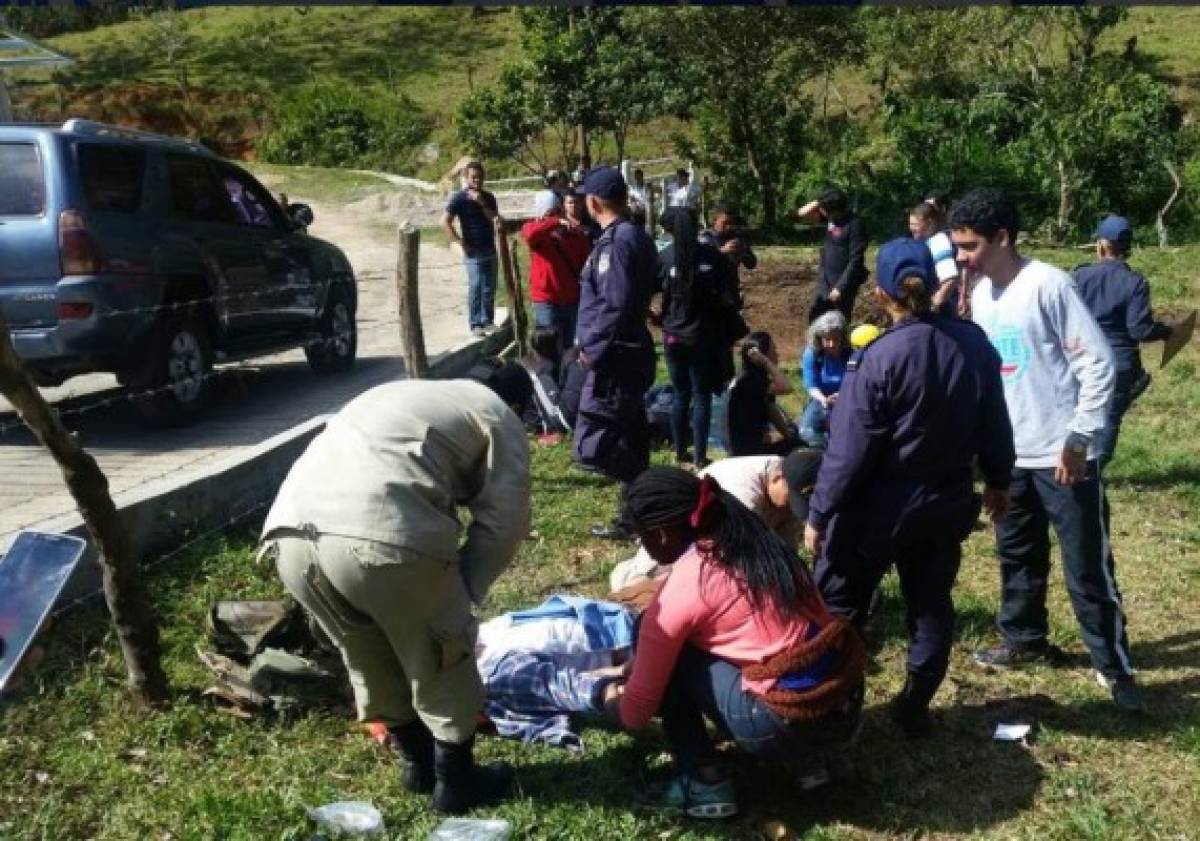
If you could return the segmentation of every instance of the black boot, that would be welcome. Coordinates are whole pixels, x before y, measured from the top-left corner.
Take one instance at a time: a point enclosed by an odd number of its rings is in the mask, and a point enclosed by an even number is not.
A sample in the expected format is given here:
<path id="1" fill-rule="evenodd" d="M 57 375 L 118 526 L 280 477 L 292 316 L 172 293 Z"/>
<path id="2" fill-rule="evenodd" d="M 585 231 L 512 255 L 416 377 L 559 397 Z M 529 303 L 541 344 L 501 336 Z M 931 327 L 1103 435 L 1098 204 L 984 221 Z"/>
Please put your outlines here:
<path id="1" fill-rule="evenodd" d="M 392 742 L 402 761 L 401 780 L 404 788 L 413 793 L 427 794 L 433 791 L 435 786 L 435 770 L 434 741 L 431 733 L 422 720 L 418 719 L 407 724 L 389 728 Z"/>
<path id="2" fill-rule="evenodd" d="M 890 713 L 892 719 L 898 724 L 905 734 L 911 737 L 926 737 L 932 730 L 932 720 L 929 713 L 929 705 L 942 680 L 926 676 L 909 673 L 901 693 L 891 702 Z"/>
<path id="3" fill-rule="evenodd" d="M 507 794 L 513 780 L 513 769 L 506 763 L 491 763 L 485 766 L 477 766 L 473 760 L 473 737 L 463 744 L 452 744 L 435 739 L 434 746 L 436 782 L 432 799 L 434 809 L 438 812 L 455 815 L 464 813 L 476 807 L 500 800 Z"/>

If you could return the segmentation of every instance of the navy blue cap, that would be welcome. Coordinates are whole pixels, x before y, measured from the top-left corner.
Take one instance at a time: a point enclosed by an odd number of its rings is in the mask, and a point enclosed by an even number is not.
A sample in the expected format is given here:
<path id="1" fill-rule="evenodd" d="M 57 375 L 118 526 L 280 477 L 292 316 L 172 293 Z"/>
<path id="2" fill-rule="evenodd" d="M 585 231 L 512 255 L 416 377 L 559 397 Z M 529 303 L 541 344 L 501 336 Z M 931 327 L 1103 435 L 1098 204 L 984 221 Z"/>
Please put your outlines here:
<path id="1" fill-rule="evenodd" d="M 600 199 L 608 201 L 617 201 L 626 199 L 628 195 L 627 185 L 619 170 L 610 166 L 602 166 L 591 170 L 585 177 L 579 191 L 582 195 L 593 195 Z"/>
<path id="2" fill-rule="evenodd" d="M 1109 215 L 1100 222 L 1094 234 L 1095 238 L 1113 242 L 1130 242 L 1133 234 L 1133 227 L 1127 218 L 1115 215 Z"/>
<path id="3" fill-rule="evenodd" d="M 892 298 L 899 299 L 901 295 L 900 283 L 908 277 L 918 277 L 923 280 L 926 288 L 931 292 L 937 287 L 935 267 L 929 248 L 924 242 L 909 238 L 899 238 L 886 244 L 879 249 L 877 261 L 876 283 Z"/>

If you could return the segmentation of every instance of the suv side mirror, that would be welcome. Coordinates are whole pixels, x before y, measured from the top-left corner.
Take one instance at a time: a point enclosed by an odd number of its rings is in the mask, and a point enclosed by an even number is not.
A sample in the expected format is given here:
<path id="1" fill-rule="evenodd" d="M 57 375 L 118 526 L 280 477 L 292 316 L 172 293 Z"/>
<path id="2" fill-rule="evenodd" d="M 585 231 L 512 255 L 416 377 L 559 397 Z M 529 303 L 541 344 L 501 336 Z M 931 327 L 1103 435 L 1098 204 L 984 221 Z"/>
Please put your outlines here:
<path id="1" fill-rule="evenodd" d="M 314 220 L 314 215 L 310 206 L 302 203 L 292 203 L 287 206 L 287 213 L 289 218 L 297 228 L 306 228 L 312 224 Z"/>

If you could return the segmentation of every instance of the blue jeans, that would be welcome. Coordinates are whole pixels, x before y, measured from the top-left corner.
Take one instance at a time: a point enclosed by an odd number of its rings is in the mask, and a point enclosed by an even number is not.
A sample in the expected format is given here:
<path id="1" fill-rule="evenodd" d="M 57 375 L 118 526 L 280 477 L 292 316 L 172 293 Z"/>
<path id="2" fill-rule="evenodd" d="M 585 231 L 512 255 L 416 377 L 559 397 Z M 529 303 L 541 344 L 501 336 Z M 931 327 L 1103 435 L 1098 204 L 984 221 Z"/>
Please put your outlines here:
<path id="1" fill-rule="evenodd" d="M 468 309 L 469 325 L 472 329 L 489 326 L 494 323 L 494 304 L 497 278 L 498 262 L 496 253 L 491 253 L 463 258 L 468 282 Z"/>
<path id="2" fill-rule="evenodd" d="M 1068 594 L 1095 669 L 1111 680 L 1132 674 L 1123 602 L 1115 578 L 1115 564 L 1108 537 L 1107 502 L 1096 461 L 1091 461 L 1084 479 L 1071 487 L 1056 484 L 1052 469 L 1014 468 L 1009 493 L 1010 505 L 1005 517 L 996 523 L 996 542 L 1001 568 L 1002 597 L 997 624 L 1008 643 L 1032 647 L 1043 645 L 1048 637 L 1047 594 L 1051 561 L 1050 527 L 1058 536 Z"/>
<path id="3" fill-rule="evenodd" d="M 687 424 L 690 413 L 692 437 L 696 464 L 702 464 L 706 459 L 707 446 L 711 424 L 712 394 L 708 384 L 712 379 L 712 363 L 707 357 L 705 349 L 678 343 L 666 343 L 664 353 L 670 379 L 675 392 L 675 400 L 672 405 L 671 418 L 672 438 L 677 459 L 682 459 L 686 452 Z"/>
<path id="4" fill-rule="evenodd" d="M 813 448 L 825 449 L 828 444 L 828 409 L 819 401 L 811 397 L 803 412 L 799 425 L 799 434 L 804 443 Z"/>
<path id="5" fill-rule="evenodd" d="M 685 645 L 677 660 L 660 708 L 663 730 L 679 772 L 693 774 L 701 767 L 715 765 L 716 753 L 705 724 L 705 717 L 735 741 L 739 748 L 759 758 L 779 762 L 792 762 L 810 756 L 810 748 L 835 744 L 848 736 L 857 722 L 858 708 L 832 714 L 810 722 L 789 722 L 781 718 L 760 699 L 742 688 L 740 668 L 710 653 Z"/>
<path id="6" fill-rule="evenodd" d="M 578 303 L 572 304 L 557 304 L 545 302 L 533 302 L 534 325 L 539 328 L 554 327 L 558 329 L 561 348 L 565 350 L 574 346 L 578 308 Z"/>

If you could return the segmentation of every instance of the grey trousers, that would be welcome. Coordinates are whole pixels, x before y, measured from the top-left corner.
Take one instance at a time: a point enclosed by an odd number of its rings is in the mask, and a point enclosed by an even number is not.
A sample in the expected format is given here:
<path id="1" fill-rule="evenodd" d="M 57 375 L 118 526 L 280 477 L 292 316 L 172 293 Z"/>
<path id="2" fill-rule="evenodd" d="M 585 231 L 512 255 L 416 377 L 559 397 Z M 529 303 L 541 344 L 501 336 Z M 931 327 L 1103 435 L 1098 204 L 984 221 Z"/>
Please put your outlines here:
<path id="1" fill-rule="evenodd" d="M 457 559 L 435 559 L 401 548 L 363 540 L 326 535 L 314 537 L 271 535 L 264 543 L 264 552 L 273 556 L 283 585 L 316 620 L 341 652 L 353 688 L 359 721 L 379 721 L 389 726 L 408 724 L 419 717 L 438 740 L 459 744 L 471 738 L 485 697 L 475 658 L 476 625 Z"/>

